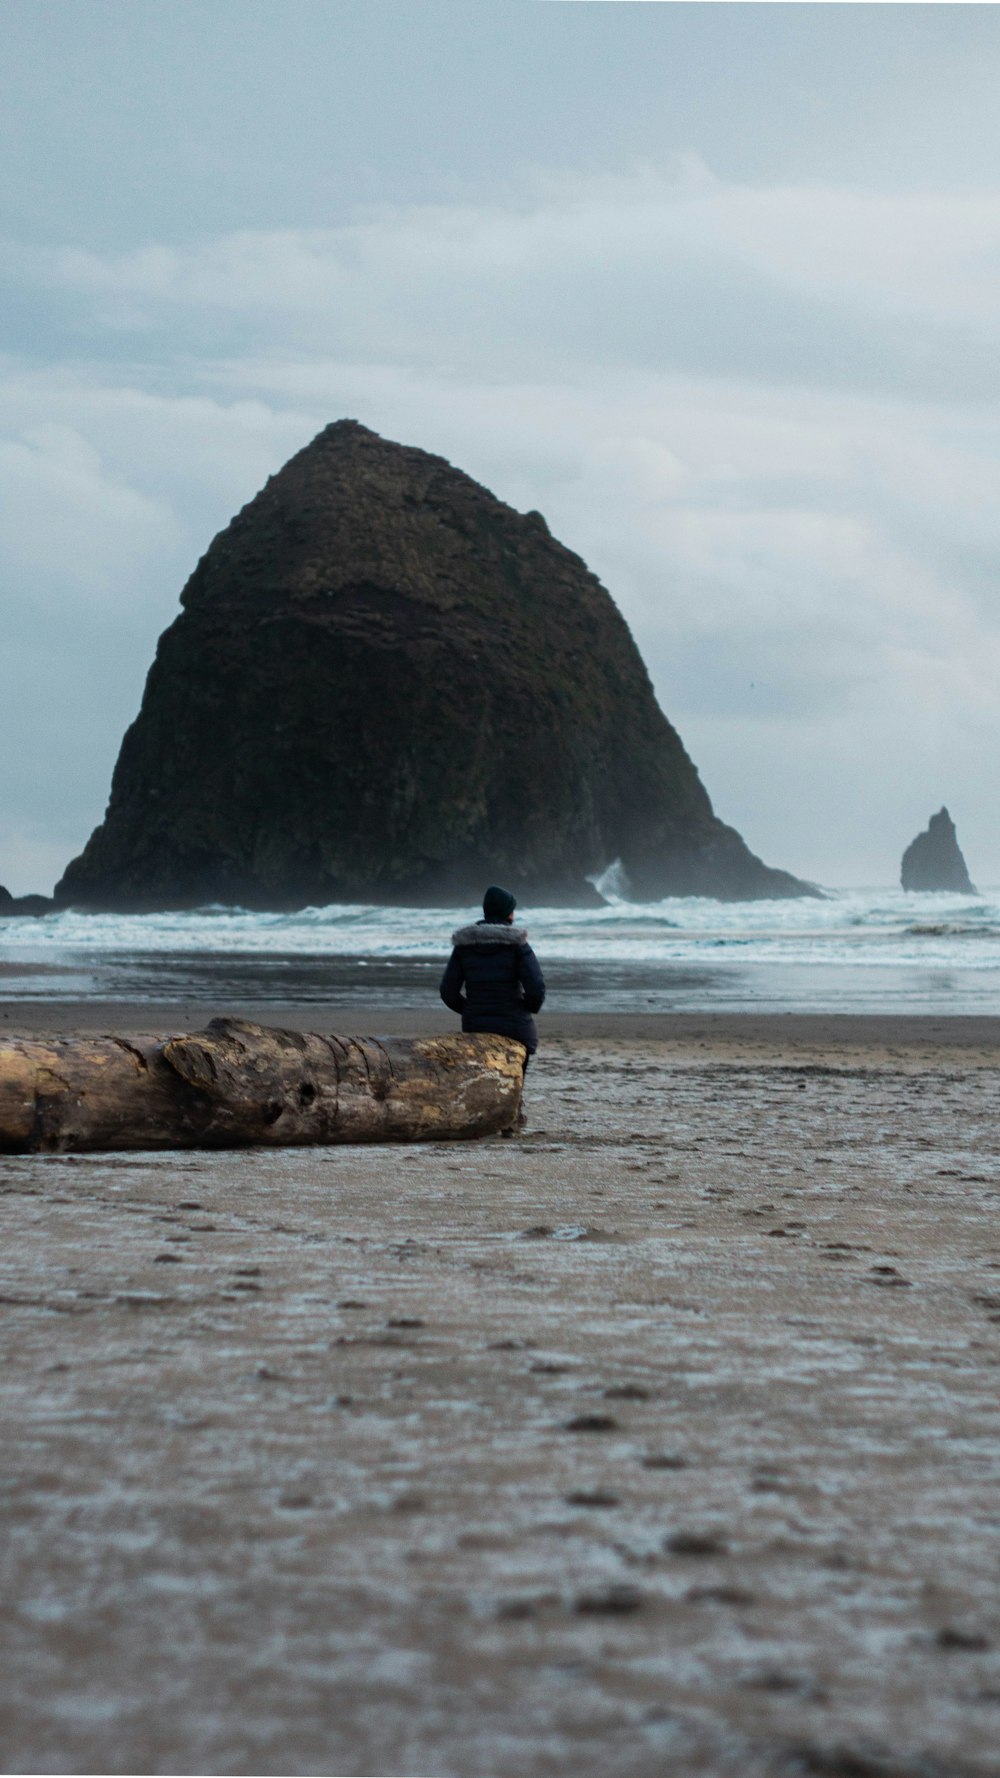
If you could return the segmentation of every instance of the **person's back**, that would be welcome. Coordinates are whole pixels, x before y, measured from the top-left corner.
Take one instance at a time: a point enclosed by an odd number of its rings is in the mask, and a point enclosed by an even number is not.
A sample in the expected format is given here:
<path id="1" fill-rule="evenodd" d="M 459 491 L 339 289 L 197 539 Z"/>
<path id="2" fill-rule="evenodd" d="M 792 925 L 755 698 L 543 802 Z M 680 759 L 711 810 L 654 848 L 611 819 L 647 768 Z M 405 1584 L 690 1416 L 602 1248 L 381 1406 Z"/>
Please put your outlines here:
<path id="1" fill-rule="evenodd" d="M 441 998 L 451 1010 L 461 1015 L 463 1032 L 492 1032 L 513 1037 L 524 1044 L 530 1056 L 537 1048 L 538 1039 L 533 1014 L 541 1008 L 545 997 L 544 978 L 524 928 L 513 926 L 515 899 L 509 892 L 494 886 L 484 896 L 484 918 L 454 932 L 452 953 L 440 985 Z"/>

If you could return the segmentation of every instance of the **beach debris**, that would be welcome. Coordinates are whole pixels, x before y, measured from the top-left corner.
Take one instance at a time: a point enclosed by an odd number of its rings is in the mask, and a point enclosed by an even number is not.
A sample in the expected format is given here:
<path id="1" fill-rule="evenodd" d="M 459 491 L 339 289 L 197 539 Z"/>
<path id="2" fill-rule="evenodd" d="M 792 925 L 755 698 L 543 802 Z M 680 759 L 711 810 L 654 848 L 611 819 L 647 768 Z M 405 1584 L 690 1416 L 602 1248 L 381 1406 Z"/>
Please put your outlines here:
<path id="1" fill-rule="evenodd" d="M 523 1046 L 511 1039 L 486 1033 L 407 1039 L 356 1038 L 267 1028 L 247 1020 L 215 1019 L 203 1031 L 169 1038 L 108 1036 L 55 1039 L 10 1038 L 0 1042 L 0 1152 L 17 1153 L 309 1145 L 470 1139 L 498 1134 L 516 1118 L 523 1076 Z"/>

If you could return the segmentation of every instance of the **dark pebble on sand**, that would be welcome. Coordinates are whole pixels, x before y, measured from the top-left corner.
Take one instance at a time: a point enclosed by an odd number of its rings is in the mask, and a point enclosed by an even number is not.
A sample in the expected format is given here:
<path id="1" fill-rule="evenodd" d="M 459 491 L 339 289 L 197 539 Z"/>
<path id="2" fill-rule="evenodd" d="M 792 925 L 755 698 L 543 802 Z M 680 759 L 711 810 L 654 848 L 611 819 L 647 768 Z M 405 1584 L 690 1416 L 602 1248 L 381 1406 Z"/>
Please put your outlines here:
<path id="1" fill-rule="evenodd" d="M 604 1509 L 617 1507 L 620 1503 L 620 1498 L 614 1494 L 605 1490 L 597 1489 L 592 1491 L 580 1490 L 572 1492 L 565 1496 L 565 1501 L 567 1505 L 585 1508 Z"/>
<path id="2" fill-rule="evenodd" d="M 520 1599 L 516 1598 L 500 1602 L 497 1608 L 496 1615 L 500 1620 L 517 1621 L 529 1619 L 535 1616 L 538 1608 L 534 1601 L 526 1598 Z"/>
<path id="3" fill-rule="evenodd" d="M 573 1433 L 604 1433 L 616 1430 L 619 1423 L 609 1415 L 597 1413 L 584 1413 L 573 1418 L 564 1424 L 564 1430 Z"/>
<path id="4" fill-rule="evenodd" d="M 988 1650 L 991 1646 L 989 1639 L 981 1633 L 973 1630 L 966 1630 L 956 1626 L 945 1626 L 938 1631 L 936 1641 L 939 1647 L 947 1650 L 971 1652 L 980 1652 Z"/>
<path id="5" fill-rule="evenodd" d="M 727 1545 L 721 1536 L 710 1532 L 680 1531 L 668 1536 L 664 1541 L 664 1548 L 671 1554 L 680 1556 L 707 1557 L 728 1554 Z"/>
<path id="6" fill-rule="evenodd" d="M 643 1601 L 640 1589 L 625 1583 L 618 1583 L 603 1589 L 581 1593 L 573 1601 L 573 1611 L 582 1614 L 605 1615 L 616 1615 L 632 1613 L 641 1608 Z"/>
<path id="7" fill-rule="evenodd" d="M 402 1493 L 391 1502 L 389 1510 L 395 1513 L 405 1514 L 422 1512 L 426 1509 L 427 1503 L 424 1496 L 414 1491 Z"/>
<path id="8" fill-rule="evenodd" d="M 745 1688 L 774 1693 L 802 1693 L 811 1689 L 811 1682 L 803 1676 L 775 1669 L 770 1669 L 746 1677 L 739 1682 Z M 843 1767 L 845 1774 L 850 1771 L 850 1767 Z"/>
<path id="9" fill-rule="evenodd" d="M 901 1275 L 896 1268 L 890 1265 L 875 1265 L 870 1268 L 871 1282 L 882 1287 L 911 1287 L 910 1281 Z"/>

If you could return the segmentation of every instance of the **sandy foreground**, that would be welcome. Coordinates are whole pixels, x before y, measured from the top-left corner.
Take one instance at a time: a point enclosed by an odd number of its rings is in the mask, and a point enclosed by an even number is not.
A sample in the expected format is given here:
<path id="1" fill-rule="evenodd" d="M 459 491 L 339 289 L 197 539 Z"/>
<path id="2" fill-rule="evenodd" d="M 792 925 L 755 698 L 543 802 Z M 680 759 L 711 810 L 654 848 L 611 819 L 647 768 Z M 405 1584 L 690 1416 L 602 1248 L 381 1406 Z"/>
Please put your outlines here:
<path id="1" fill-rule="evenodd" d="M 147 1156 L 2 1158 L 0 1767 L 5 1773 L 344 1774 L 511 1778 L 951 1778 L 1000 1772 L 1000 1021 L 800 1018 L 598 1018 L 552 1019 L 529 1082 L 527 1135 L 480 1145 Z M 206 1010 L 36 1006 L 8 1006 L 3 1030 L 196 1028 Z M 353 1032 L 445 1028 L 435 1015 L 352 1022 Z M 268 1008 L 267 1021 L 323 1027 L 314 1010 Z"/>

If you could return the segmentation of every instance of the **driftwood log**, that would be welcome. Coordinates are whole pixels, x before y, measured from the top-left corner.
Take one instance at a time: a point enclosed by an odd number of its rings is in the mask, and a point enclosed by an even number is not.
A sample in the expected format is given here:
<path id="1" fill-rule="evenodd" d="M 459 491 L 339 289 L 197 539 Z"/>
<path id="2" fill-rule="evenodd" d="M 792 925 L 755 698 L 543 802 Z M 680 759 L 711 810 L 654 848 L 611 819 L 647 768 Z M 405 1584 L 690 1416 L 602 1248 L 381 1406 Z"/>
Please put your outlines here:
<path id="1" fill-rule="evenodd" d="M 15 1153 L 302 1145 L 469 1139 L 497 1133 L 514 1125 L 519 1108 L 525 1052 L 515 1040 L 488 1034 L 402 1039 L 347 1038 L 267 1028 L 237 1019 L 217 1019 L 202 1032 L 169 1038 L 99 1037 L 0 1040 L 0 1152 Z"/>

